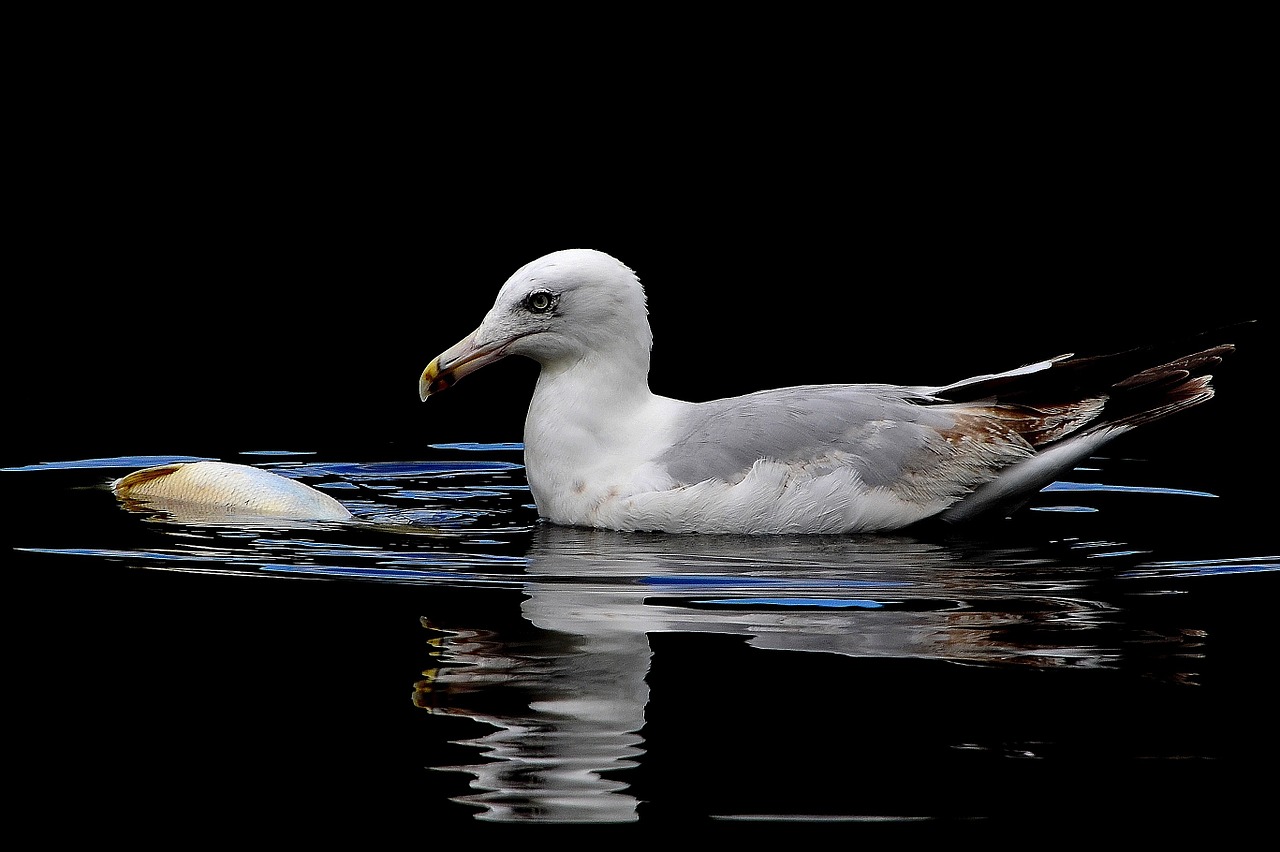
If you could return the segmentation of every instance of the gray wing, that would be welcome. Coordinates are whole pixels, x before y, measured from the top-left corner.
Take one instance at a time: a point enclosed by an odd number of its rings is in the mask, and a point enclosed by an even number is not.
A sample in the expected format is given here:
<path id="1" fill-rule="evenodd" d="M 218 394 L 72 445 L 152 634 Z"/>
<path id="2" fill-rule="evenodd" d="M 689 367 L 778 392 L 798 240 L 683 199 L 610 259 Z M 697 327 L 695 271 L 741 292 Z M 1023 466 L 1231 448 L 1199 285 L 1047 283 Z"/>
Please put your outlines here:
<path id="1" fill-rule="evenodd" d="M 822 385 L 785 388 L 689 406 L 676 429 L 678 441 L 658 459 L 677 483 L 690 484 L 710 479 L 737 482 L 761 459 L 832 467 L 851 466 L 867 486 L 886 488 L 909 500 L 961 501 L 946 512 L 950 519 L 962 519 L 1026 497 L 1118 434 L 1203 403 L 1214 396 L 1210 373 L 1235 347 L 1223 344 L 1161 362 L 1158 354 L 1144 350 L 1082 358 L 1065 356 L 1003 373 L 981 376 L 937 389 L 876 385 Z"/>
<path id="2" fill-rule="evenodd" d="M 863 384 L 802 386 L 778 389 L 691 405 L 677 428 L 677 441 L 658 460 L 678 483 L 689 484 L 711 479 L 735 482 L 741 479 L 758 459 L 853 466 L 867 486 L 897 488 L 922 487 L 933 492 L 959 495 L 992 477 L 994 468 L 1026 457 L 1033 452 L 1028 444 L 1011 433 L 992 443 L 990 434 L 965 436 L 976 424 L 945 401 L 901 386 Z"/>

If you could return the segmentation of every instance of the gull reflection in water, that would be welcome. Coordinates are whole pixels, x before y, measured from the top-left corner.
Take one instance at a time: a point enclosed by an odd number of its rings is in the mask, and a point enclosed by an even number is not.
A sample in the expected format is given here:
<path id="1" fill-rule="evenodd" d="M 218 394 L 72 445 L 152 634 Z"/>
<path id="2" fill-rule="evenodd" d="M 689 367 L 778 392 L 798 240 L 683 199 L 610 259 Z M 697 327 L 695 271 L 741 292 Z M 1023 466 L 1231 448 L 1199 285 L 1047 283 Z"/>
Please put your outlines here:
<path id="1" fill-rule="evenodd" d="M 1115 610 L 1092 589 L 1099 567 L 1039 550 L 894 537 L 759 537 L 646 535 L 539 526 L 529 547 L 521 615 L 533 628 L 520 634 L 423 619 L 436 636 L 440 664 L 418 686 L 417 703 L 431 712 L 462 715 L 495 726 L 494 732 L 468 742 L 481 750 L 486 762 L 444 768 L 470 773 L 477 793 L 458 800 L 480 808 L 479 820 L 621 822 L 637 820 L 637 801 L 611 773 L 634 766 L 642 752 L 652 634 L 689 632 L 739 636 L 753 647 L 858 657 L 930 659 L 979 664 L 1103 666 L 1119 658 Z M 1190 637 L 1164 637 L 1181 648 Z"/>

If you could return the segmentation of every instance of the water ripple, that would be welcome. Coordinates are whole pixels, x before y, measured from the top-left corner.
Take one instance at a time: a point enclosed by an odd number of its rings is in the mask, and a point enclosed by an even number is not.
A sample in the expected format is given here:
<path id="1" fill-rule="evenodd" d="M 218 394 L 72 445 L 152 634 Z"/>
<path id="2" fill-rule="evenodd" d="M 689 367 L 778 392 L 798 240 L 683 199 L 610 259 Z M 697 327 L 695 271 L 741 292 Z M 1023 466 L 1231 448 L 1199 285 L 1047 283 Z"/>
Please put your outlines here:
<path id="1" fill-rule="evenodd" d="M 1132 579 L 1170 578 L 1226 575 L 1261 572 L 1280 571 L 1280 556 L 1261 556 L 1195 560 L 1174 560 L 1146 563 L 1125 572 L 1120 576 Z"/>
<path id="2" fill-rule="evenodd" d="M 1280 556 L 1213 550 L 1192 557 L 1107 520 L 1100 510 L 1113 491 L 1162 504 L 1214 496 L 1198 490 L 1064 482 L 1051 487 L 1030 508 L 1041 510 L 994 535 L 882 536 L 669 536 L 554 527 L 538 521 L 520 465 L 499 457 L 520 445 L 440 444 L 422 461 L 353 462 L 255 454 L 253 462 L 333 493 L 358 516 L 357 523 L 226 525 L 124 510 L 107 493 L 100 471 L 195 459 L 187 456 L 138 456 L 51 462 L 8 468 L 49 517 L 70 519 L 52 542 L 33 532 L 18 548 L 26 570 L 54 571 L 89 560 L 148 570 L 324 582 L 398 584 L 417 588 L 432 666 L 414 672 L 413 705 L 430 714 L 461 716 L 484 724 L 491 733 L 461 742 L 485 758 L 442 767 L 471 775 L 469 794 L 457 798 L 490 821 L 635 821 L 638 802 L 611 773 L 635 766 L 642 751 L 656 637 L 715 637 L 751 651 L 795 652 L 824 661 L 892 660 L 1044 672 L 1049 669 L 1131 671 L 1180 686 L 1197 682 L 1208 643 L 1206 628 L 1150 590 L 1181 589 L 1197 578 L 1280 571 Z M 964 739 L 953 748 L 1040 757 L 1034 744 L 1009 745 Z M 1052 506 L 1058 492 L 1073 492 L 1080 506 Z M 690 668 L 719 666 L 720 658 L 685 660 Z M 1135 619 L 1134 598 L 1155 605 Z M 852 670 L 829 665 L 835 683 Z M 481 595 L 478 606 L 451 605 Z"/>

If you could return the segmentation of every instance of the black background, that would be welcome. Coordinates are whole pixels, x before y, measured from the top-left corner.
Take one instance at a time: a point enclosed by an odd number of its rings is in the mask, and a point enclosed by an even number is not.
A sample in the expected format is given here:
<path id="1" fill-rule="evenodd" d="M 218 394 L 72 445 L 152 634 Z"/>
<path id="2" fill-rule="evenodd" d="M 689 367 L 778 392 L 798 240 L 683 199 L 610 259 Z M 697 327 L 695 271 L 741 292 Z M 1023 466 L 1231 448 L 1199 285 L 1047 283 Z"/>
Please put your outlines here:
<path id="1" fill-rule="evenodd" d="M 386 178 L 336 191 L 310 183 L 314 170 L 243 153 L 216 174 L 167 171 L 140 152 L 128 151 L 128 180 L 81 173 L 63 197 L 26 222 L 38 251 L 11 281 L 10 419 L 28 456 L 188 452 L 251 449 L 262 442 L 298 450 L 353 443 L 360 446 L 460 440 L 518 440 L 535 367 L 513 358 L 425 406 L 416 399 L 417 376 L 429 360 L 477 325 L 503 281 L 523 263 L 558 248 L 591 247 L 610 252 L 637 271 L 648 290 L 655 340 L 651 386 L 659 393 L 696 400 L 801 382 L 869 381 L 938 384 L 1067 352 L 1110 351 L 1273 316 L 1261 221 L 1238 172 L 1208 188 L 1132 160 L 1058 161 L 1023 151 L 1000 177 L 946 174 L 923 150 L 901 179 L 848 179 L 858 158 L 814 164 L 779 188 L 730 177 L 645 186 L 641 177 L 597 182 L 584 175 L 544 174 L 555 191 L 551 204 L 519 187 L 467 187 L 443 196 L 407 176 L 392 190 Z M 1254 346 L 1268 344 L 1266 329 L 1248 328 L 1214 336 Z M 1263 369 L 1264 355 L 1246 350 L 1226 371 Z"/>
<path id="2" fill-rule="evenodd" d="M 375 452 L 441 440 L 518 440 L 533 365 L 505 362 L 425 407 L 416 400 L 416 378 L 429 359 L 476 326 L 503 281 L 522 264 L 553 249 L 591 246 L 635 268 L 648 289 L 655 336 L 653 390 L 694 400 L 799 382 L 876 381 L 934 384 L 1067 352 L 1115 349 L 1271 316 L 1275 274 L 1267 209 L 1275 196 L 1272 137 L 1260 97 L 1257 54 L 1244 45 L 1190 53 L 1152 42 L 1133 54 L 1120 50 L 1034 62 L 1023 47 L 1012 66 L 975 54 L 943 74 L 941 65 L 789 88 L 760 70 L 717 92 L 629 84 L 604 106 L 567 86 L 491 99 L 443 84 L 393 50 L 362 67 L 308 53 L 303 75 L 281 55 L 182 61 L 175 46 L 42 66 L 39 83 L 23 90 L 27 112 L 12 169 L 7 353 L 11 433 L 20 456 L 237 451 L 268 442 L 296 450 L 351 444 Z M 1235 370 L 1262 370 L 1273 350 L 1244 354 Z M 1267 344 L 1268 331 L 1226 335 Z"/>
<path id="3" fill-rule="evenodd" d="M 1274 478 L 1269 390 L 1275 364 L 1273 153 L 1250 51 L 1227 51 L 1225 60 L 1172 50 L 1154 65 L 1136 59 L 1103 69 L 1070 52 L 1032 76 L 971 57 L 966 74 L 886 72 L 818 92 L 750 76 L 731 90 L 685 89 L 678 105 L 641 83 L 601 101 L 566 86 L 496 100 L 389 57 L 356 71 L 348 61 L 236 71 L 228 56 L 177 75 L 134 54 L 41 75 L 53 88 L 32 93 L 14 167 L 6 309 L 6 466 L 104 456 L 186 454 L 226 457 L 261 448 L 329 452 L 346 459 L 413 458 L 435 441 L 518 441 L 535 365 L 513 359 L 489 368 L 425 405 L 416 396 L 421 368 L 477 325 L 504 280 L 523 263 L 557 248 L 597 247 L 633 267 L 647 286 L 655 338 L 651 388 L 692 400 L 803 382 L 868 381 L 938 384 L 1067 352 L 1106 351 L 1218 329 L 1242 349 L 1221 371 L 1219 400 L 1140 436 L 1149 452 L 1210 473 L 1221 489 Z M 353 587 L 300 604 L 287 584 L 194 585 L 198 578 L 133 574 L 67 587 L 65 575 L 23 593 L 30 626 L 17 646 L 42 672 L 22 703 L 56 722 L 61 751 L 43 767 L 64 801 L 83 802 L 133 762 L 151 776 L 150 797 L 172 776 L 202 794 L 179 812 L 202 820 L 234 795 L 192 772 L 201 763 L 229 769 L 205 739 L 211 717 L 238 728 L 272 717 L 267 733 L 230 752 L 256 780 L 253 811 L 279 808 L 286 792 L 305 792 L 307 819 L 387 780 L 358 777 L 342 788 L 337 764 L 376 765 L 396 726 L 334 734 L 339 719 L 355 720 L 420 666 L 416 591 Z M 254 707 L 248 695 L 279 696 L 282 676 L 297 683 L 286 704 Z M 11 510 L 17 524 L 69 522 Z M 201 633 L 200 624 L 231 620 L 241 629 Z M 155 744 L 158 730 L 171 731 L 172 753 Z M 423 752 L 412 769 L 444 758 Z M 187 715 L 172 711 L 175 687 Z"/>

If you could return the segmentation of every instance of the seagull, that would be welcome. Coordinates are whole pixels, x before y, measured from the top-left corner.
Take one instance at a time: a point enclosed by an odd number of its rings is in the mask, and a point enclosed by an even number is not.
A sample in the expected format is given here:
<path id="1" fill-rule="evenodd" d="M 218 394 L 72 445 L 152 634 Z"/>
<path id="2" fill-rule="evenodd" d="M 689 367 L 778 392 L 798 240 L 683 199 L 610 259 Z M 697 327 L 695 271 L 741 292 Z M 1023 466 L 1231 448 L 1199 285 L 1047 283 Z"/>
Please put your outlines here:
<path id="1" fill-rule="evenodd" d="M 1161 363 L 1135 362 L 1136 352 L 1094 357 L 1066 355 L 937 387 L 878 384 L 816 384 L 777 388 L 702 402 L 685 401 L 651 393 L 649 379 L 652 338 L 646 294 L 635 271 L 597 249 L 556 250 L 525 265 L 506 281 L 478 328 L 433 359 L 421 374 L 418 393 L 424 402 L 484 366 L 516 354 L 541 365 L 524 424 L 524 460 L 529 485 L 540 518 L 557 525 L 671 533 L 754 534 L 850 534 L 898 530 L 933 520 L 960 522 L 1012 511 L 1102 445 L 1137 427 L 1206 402 L 1214 395 L 1210 373 L 1234 347 L 1223 344 Z"/>

